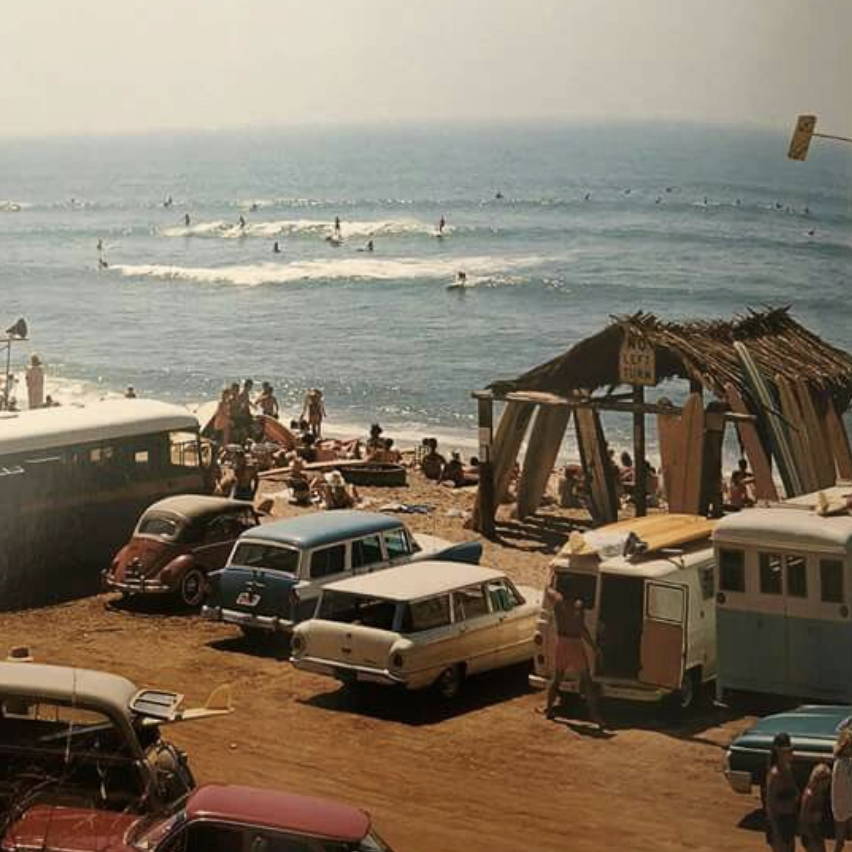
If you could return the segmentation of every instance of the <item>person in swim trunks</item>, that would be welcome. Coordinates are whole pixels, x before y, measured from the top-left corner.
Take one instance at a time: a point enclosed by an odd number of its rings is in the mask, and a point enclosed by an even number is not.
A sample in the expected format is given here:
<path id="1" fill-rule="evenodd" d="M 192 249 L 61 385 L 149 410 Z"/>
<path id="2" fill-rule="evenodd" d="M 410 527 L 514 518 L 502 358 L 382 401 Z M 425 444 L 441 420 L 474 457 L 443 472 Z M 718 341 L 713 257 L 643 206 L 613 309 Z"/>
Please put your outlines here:
<path id="1" fill-rule="evenodd" d="M 569 601 L 556 587 L 555 573 L 551 585 L 545 591 L 545 596 L 552 604 L 553 625 L 556 629 L 556 640 L 551 665 L 553 676 L 547 690 L 546 704 L 542 711 L 547 718 L 552 719 L 555 714 L 554 707 L 559 696 L 561 684 L 567 674 L 574 674 L 579 680 L 579 691 L 587 704 L 590 716 L 602 732 L 606 727 L 599 706 L 597 688 L 592 679 L 586 644 L 598 654 L 598 649 L 585 623 L 583 601 L 579 598 Z"/>

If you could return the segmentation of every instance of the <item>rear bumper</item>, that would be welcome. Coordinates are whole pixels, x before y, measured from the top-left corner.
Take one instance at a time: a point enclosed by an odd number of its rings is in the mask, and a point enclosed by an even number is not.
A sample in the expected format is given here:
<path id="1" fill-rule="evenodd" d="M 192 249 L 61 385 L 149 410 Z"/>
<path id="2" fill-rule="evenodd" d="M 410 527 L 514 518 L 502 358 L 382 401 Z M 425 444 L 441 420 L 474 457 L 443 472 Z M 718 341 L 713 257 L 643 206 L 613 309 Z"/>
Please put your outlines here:
<path id="1" fill-rule="evenodd" d="M 609 679 L 596 678 L 594 681 L 604 697 L 618 699 L 653 703 L 661 700 L 672 693 L 668 690 L 627 681 L 623 682 Z M 550 680 L 542 676 L 531 673 L 529 677 L 529 683 L 533 688 L 542 689 L 548 688 Z M 579 693 L 579 680 L 566 678 L 560 685 L 560 692 Z"/>
<path id="2" fill-rule="evenodd" d="M 266 616 L 243 612 L 215 606 L 203 605 L 201 612 L 202 616 L 209 620 L 236 624 L 243 627 L 271 632 L 290 632 L 294 625 L 293 621 L 275 616 Z"/>
<path id="3" fill-rule="evenodd" d="M 405 680 L 393 674 L 389 670 L 349 664 L 313 657 L 291 657 L 290 661 L 296 668 L 331 677 L 344 682 L 365 682 L 396 686 L 406 686 Z"/>
<path id="4" fill-rule="evenodd" d="M 103 582 L 107 590 L 115 591 L 119 591 L 125 594 L 169 594 L 175 591 L 174 587 L 163 583 L 154 578 L 137 577 L 127 578 L 122 581 L 117 581 L 105 575 Z"/>

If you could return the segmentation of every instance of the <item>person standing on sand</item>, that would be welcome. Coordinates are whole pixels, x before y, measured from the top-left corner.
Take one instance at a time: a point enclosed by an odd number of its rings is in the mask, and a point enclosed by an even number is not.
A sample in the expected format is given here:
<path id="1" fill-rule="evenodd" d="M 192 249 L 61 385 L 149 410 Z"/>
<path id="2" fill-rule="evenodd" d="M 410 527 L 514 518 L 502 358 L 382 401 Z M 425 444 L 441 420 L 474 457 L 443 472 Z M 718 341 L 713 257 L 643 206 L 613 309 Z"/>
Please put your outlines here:
<path id="1" fill-rule="evenodd" d="M 231 443 L 232 416 L 232 401 L 230 389 L 226 388 L 222 391 L 213 420 L 213 429 L 217 436 L 218 440 L 221 445 L 226 445 Z"/>
<path id="2" fill-rule="evenodd" d="M 279 415 L 279 405 L 277 399 L 274 395 L 273 388 L 268 381 L 263 381 L 261 387 L 261 393 L 257 398 L 255 404 L 263 414 L 277 419 Z"/>
<path id="3" fill-rule="evenodd" d="M 560 693 L 560 686 L 566 674 L 570 672 L 578 676 L 580 693 L 586 702 L 592 719 L 602 732 L 607 728 L 599 709 L 597 689 L 592 679 L 584 642 L 600 654 L 598 649 L 584 621 L 584 602 L 578 598 L 571 603 L 556 588 L 556 574 L 554 574 L 551 584 L 545 591 L 545 598 L 552 604 L 552 615 L 556 631 L 556 640 L 552 663 L 553 677 L 548 687 L 545 707 L 540 711 L 549 719 L 555 718 L 554 706 Z"/>
<path id="4" fill-rule="evenodd" d="M 844 726 L 839 733 L 834 749 L 834 763 L 832 769 L 831 798 L 832 811 L 835 824 L 835 841 L 834 852 L 840 852 L 844 847 L 852 826 L 852 728 Z"/>
<path id="5" fill-rule="evenodd" d="M 830 767 L 825 763 L 818 763 L 812 770 L 802 796 L 799 815 L 799 829 L 801 842 L 807 852 L 827 852 L 822 829 L 826 803 L 828 799 L 832 772 Z"/>
<path id="6" fill-rule="evenodd" d="M 137 393 L 136 395 L 135 389 L 132 385 L 128 385 L 125 392 L 124 397 L 127 399 L 133 399 L 137 398 Z"/>
<path id="7" fill-rule="evenodd" d="M 33 409 L 43 407 L 44 401 L 44 370 L 39 357 L 37 354 L 32 354 L 30 361 L 30 365 L 27 367 L 25 376 L 26 380 L 28 396 L 28 408 Z"/>
<path id="8" fill-rule="evenodd" d="M 792 747 L 789 735 L 785 732 L 780 732 L 775 735 L 771 749 L 765 787 L 766 840 L 773 852 L 794 852 L 799 809 L 798 804 L 799 793 L 792 772 Z"/>
<path id="9" fill-rule="evenodd" d="M 322 421 L 326 416 L 326 412 L 324 407 L 322 391 L 317 388 L 310 388 L 307 393 L 304 400 L 303 407 L 300 417 L 307 420 L 311 433 L 318 439 L 321 435 Z"/>

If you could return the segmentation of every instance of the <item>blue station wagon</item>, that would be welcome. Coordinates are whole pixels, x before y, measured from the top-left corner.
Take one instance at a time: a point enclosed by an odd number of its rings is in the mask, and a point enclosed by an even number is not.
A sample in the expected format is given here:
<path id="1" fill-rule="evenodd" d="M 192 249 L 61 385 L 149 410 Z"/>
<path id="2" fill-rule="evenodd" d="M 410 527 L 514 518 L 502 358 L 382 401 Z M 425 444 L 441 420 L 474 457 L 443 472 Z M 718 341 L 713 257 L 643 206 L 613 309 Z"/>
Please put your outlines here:
<path id="1" fill-rule="evenodd" d="M 290 631 L 293 625 L 312 616 L 323 585 L 356 575 L 422 559 L 437 559 L 478 564 L 482 551 L 481 543 L 473 541 L 457 544 L 432 536 L 411 533 L 400 520 L 383 514 L 355 511 L 334 511 L 311 514 L 264 524 L 245 532 L 236 542 L 225 567 L 208 575 L 208 596 L 201 613 L 207 618 L 236 624 L 248 635 L 263 631 Z"/>

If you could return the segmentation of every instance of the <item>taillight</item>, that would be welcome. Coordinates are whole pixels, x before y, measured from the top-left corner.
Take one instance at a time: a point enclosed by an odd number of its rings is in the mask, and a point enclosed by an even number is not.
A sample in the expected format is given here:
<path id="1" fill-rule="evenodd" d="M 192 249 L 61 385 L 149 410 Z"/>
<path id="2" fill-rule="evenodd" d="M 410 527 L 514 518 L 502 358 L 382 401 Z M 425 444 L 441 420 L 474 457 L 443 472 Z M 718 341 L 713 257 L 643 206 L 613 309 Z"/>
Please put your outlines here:
<path id="1" fill-rule="evenodd" d="M 402 654 L 396 651 L 391 657 L 391 664 L 393 668 L 397 669 L 401 669 L 403 665 L 404 661 Z"/>
<path id="2" fill-rule="evenodd" d="M 543 637 L 541 633 L 537 632 L 534 637 L 534 643 L 540 647 L 543 643 Z"/>
<path id="3" fill-rule="evenodd" d="M 291 644 L 291 648 L 292 652 L 296 653 L 300 653 L 304 648 L 305 644 L 303 638 L 297 634 L 292 637 Z"/>

